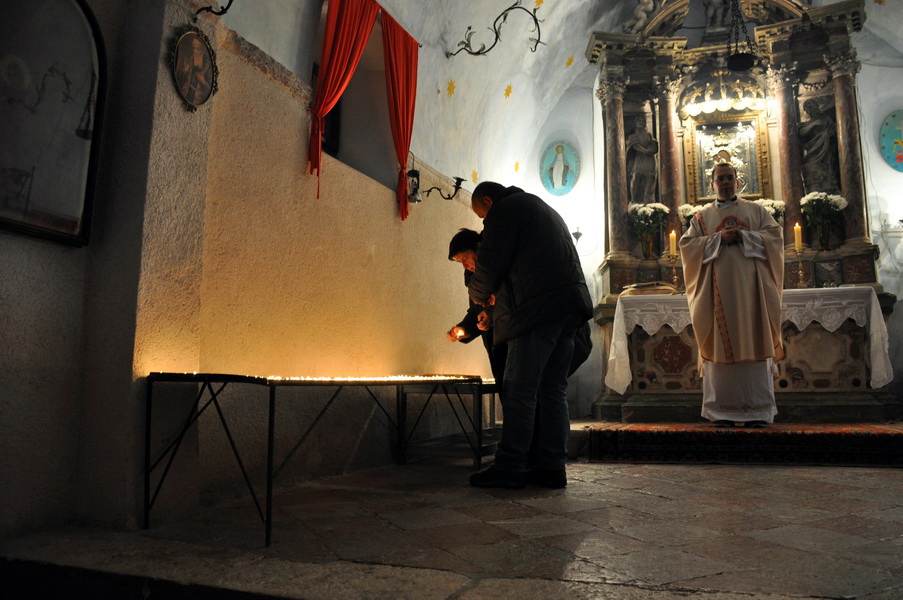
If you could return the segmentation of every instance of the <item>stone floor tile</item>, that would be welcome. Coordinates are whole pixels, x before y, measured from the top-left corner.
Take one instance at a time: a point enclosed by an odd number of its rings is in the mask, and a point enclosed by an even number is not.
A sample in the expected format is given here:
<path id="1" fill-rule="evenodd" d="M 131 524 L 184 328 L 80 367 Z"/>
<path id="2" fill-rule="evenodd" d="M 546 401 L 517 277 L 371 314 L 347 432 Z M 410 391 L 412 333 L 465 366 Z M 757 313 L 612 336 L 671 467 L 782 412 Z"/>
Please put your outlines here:
<path id="1" fill-rule="evenodd" d="M 807 504 L 803 505 L 794 503 L 784 502 L 779 502 L 746 509 L 748 513 L 777 520 L 778 524 L 782 521 L 785 523 L 805 523 L 838 516 L 838 513 L 824 508 L 826 505 L 830 507 L 839 505 L 835 502 L 823 504 L 821 508 L 817 508 Z"/>
<path id="2" fill-rule="evenodd" d="M 502 521 L 524 519 L 542 514 L 541 510 L 516 502 L 509 502 L 497 501 L 493 503 L 458 506 L 454 509 L 464 514 L 483 521 L 491 523 Z"/>
<path id="3" fill-rule="evenodd" d="M 394 557 L 407 554 L 427 552 L 436 549 L 432 545 L 424 542 L 416 535 L 406 532 L 391 529 L 383 531 L 376 531 L 363 535 L 346 534 L 342 535 L 332 535 L 320 539 L 333 553 L 344 560 L 365 560 L 386 564 L 392 564 Z"/>
<path id="4" fill-rule="evenodd" d="M 523 538 L 536 538 L 551 535 L 589 531 L 595 531 L 595 527 L 586 523 L 559 515 L 549 514 L 541 514 L 536 516 L 524 519 L 494 522 L 494 525 Z"/>
<path id="5" fill-rule="evenodd" d="M 619 506 L 613 506 L 605 508 L 581 511 L 569 516 L 572 518 L 595 526 L 604 529 L 612 530 L 630 525 L 662 521 L 667 518 L 648 513 L 629 509 Z"/>
<path id="6" fill-rule="evenodd" d="M 852 562 L 874 565 L 883 570 L 899 575 L 903 584 L 903 539 L 899 538 L 889 542 L 876 542 L 855 547 L 847 552 L 844 557 Z"/>
<path id="7" fill-rule="evenodd" d="M 635 493 L 628 501 L 619 501 L 618 505 L 662 517 L 678 519 L 717 511 L 718 508 L 703 504 L 652 496 L 641 493 Z"/>
<path id="8" fill-rule="evenodd" d="M 626 526 L 618 529 L 617 532 L 630 537 L 662 546 L 676 546 L 699 540 L 720 537 L 722 533 L 709 529 L 686 524 L 683 520 L 679 521 L 667 521 Z"/>
<path id="9" fill-rule="evenodd" d="M 570 494 L 552 497 L 538 498 L 533 498 L 521 500 L 520 504 L 532 507 L 548 513 L 562 514 L 610 507 L 614 504 L 609 500 L 602 497 L 595 498 L 575 497 Z"/>
<path id="10" fill-rule="evenodd" d="M 846 552 L 852 551 L 855 547 L 867 544 L 869 540 L 858 536 L 835 532 L 806 525 L 793 524 L 761 531 L 749 532 L 741 534 L 752 538 L 771 542 L 777 544 L 815 553 L 839 555 Z"/>
<path id="11" fill-rule="evenodd" d="M 588 531 L 576 533 L 541 537 L 538 541 L 572 554 L 579 558 L 596 559 L 617 554 L 624 554 L 652 549 L 655 545 L 619 533 L 608 531 Z"/>
<path id="12" fill-rule="evenodd" d="M 774 504 L 773 500 L 756 496 L 750 496 L 744 495 L 743 491 L 725 491 L 719 492 L 703 493 L 681 499 L 696 504 L 703 504 L 718 509 L 735 509 L 739 510 Z"/>
<path id="13" fill-rule="evenodd" d="M 842 517 L 809 522 L 808 526 L 824 529 L 861 537 L 870 540 L 888 540 L 903 537 L 903 523 L 898 523 L 857 515 L 846 515 Z M 903 556 L 900 561 L 903 562 Z"/>
<path id="14" fill-rule="evenodd" d="M 499 543 L 475 546 L 461 546 L 448 550 L 453 554 L 479 567 L 485 576 L 520 577 L 533 577 L 549 579 L 557 579 L 573 561 L 579 560 L 571 554 L 532 540 L 518 539 Z"/>
<path id="15" fill-rule="evenodd" d="M 719 532 L 732 532 L 753 531 L 773 527 L 773 520 L 763 516 L 737 510 L 724 510 L 682 519 L 682 523 L 686 525 L 700 527 Z"/>
<path id="16" fill-rule="evenodd" d="M 725 563 L 691 555 L 672 548 L 655 548 L 655 549 L 620 555 L 612 555 L 599 560 L 605 567 L 638 581 L 656 585 L 661 585 L 688 580 L 731 570 L 730 566 Z"/>
<path id="17" fill-rule="evenodd" d="M 783 580 L 768 576 L 758 571 L 737 570 L 726 573 L 721 573 L 700 577 L 684 583 L 696 590 L 704 590 L 706 594 L 698 593 L 696 595 L 710 598 L 714 593 L 732 591 L 752 595 L 756 599 L 761 598 L 763 594 L 775 594 L 808 597 L 808 588 L 792 581 Z"/>
<path id="18" fill-rule="evenodd" d="M 739 568 L 750 571 L 767 569 L 776 566 L 786 565 L 805 559 L 806 555 L 803 551 L 761 540 L 754 539 L 740 535 L 729 535 L 723 537 L 689 543 L 680 547 L 680 551 L 712 560 L 727 562 Z"/>
<path id="19" fill-rule="evenodd" d="M 407 510 L 382 513 L 380 516 L 396 526 L 407 530 L 436 527 L 436 526 L 469 523 L 476 521 L 474 518 L 449 508 L 426 508 L 422 509 Z"/>
<path id="20" fill-rule="evenodd" d="M 828 597 L 859 598 L 865 595 L 901 587 L 901 576 L 880 570 L 871 565 L 864 565 L 851 562 L 842 558 L 810 555 L 804 559 L 789 565 L 781 565 L 781 573 L 769 569 L 766 573 L 805 587 L 812 596 L 824 595 Z"/>
<path id="21" fill-rule="evenodd" d="M 365 533 L 377 533 L 395 528 L 379 516 L 369 515 L 320 519 L 314 518 L 303 520 L 304 524 L 315 534 L 321 538 L 345 535 L 359 535 Z"/>
<path id="22" fill-rule="evenodd" d="M 419 537 L 425 542 L 442 549 L 448 549 L 460 546 L 490 544 L 508 540 L 517 539 L 516 535 L 503 529 L 484 522 L 473 522 L 459 524 L 417 529 L 410 532 Z"/>
<path id="23" fill-rule="evenodd" d="M 897 507 L 892 507 L 877 509 L 866 512 L 861 512 L 862 516 L 901 523 L 903 523 L 903 506 L 895 506 Z"/>

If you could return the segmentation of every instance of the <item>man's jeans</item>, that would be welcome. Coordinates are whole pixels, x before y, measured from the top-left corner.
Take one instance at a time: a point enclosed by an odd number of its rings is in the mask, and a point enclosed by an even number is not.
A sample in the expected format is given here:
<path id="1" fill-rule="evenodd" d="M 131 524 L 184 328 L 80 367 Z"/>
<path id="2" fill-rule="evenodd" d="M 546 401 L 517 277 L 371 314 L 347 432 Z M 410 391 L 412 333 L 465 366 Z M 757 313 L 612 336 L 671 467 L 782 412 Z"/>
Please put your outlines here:
<path id="1" fill-rule="evenodd" d="M 503 384 L 503 420 L 502 437 L 496 453 L 495 466 L 501 471 L 525 472 L 535 421 L 541 419 L 536 448 L 536 469 L 564 470 L 567 457 L 567 440 L 570 427 L 567 400 L 567 377 L 574 349 L 574 337 L 581 320 L 573 315 L 564 315 L 559 321 L 545 323 L 525 334 L 508 342 L 508 353 Z"/>

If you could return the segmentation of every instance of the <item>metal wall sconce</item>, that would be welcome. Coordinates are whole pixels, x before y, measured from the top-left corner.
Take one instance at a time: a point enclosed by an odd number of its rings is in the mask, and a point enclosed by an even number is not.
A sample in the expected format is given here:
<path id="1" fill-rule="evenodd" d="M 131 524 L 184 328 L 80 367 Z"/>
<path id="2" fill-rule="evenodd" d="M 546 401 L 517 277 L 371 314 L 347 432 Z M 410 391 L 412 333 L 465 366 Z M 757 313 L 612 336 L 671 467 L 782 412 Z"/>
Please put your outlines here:
<path id="1" fill-rule="evenodd" d="M 579 227 L 577 227 L 575 231 L 570 234 L 574 237 L 575 245 L 578 243 L 580 238 L 582 237 L 583 233 L 581 232 Z"/>
<path id="2" fill-rule="evenodd" d="M 408 199 L 409 203 L 417 203 L 422 201 L 422 197 L 420 193 L 420 173 L 417 169 L 412 169 L 407 172 L 407 176 L 410 180 L 409 185 L 409 191 Z M 461 188 L 464 178 L 458 177 L 454 177 L 454 186 L 451 194 L 447 195 L 442 192 L 442 188 L 435 186 L 422 192 L 428 196 L 434 190 L 438 191 L 440 196 L 447 200 L 452 200 Z"/>
<path id="3" fill-rule="evenodd" d="M 229 0 L 227 5 L 224 7 L 220 6 L 219 10 L 216 10 L 211 6 L 204 7 L 196 11 L 194 18 L 196 22 L 198 15 L 202 12 L 209 12 L 213 14 L 218 16 L 222 16 L 226 14 L 230 8 L 234 0 Z"/>
<path id="4" fill-rule="evenodd" d="M 409 190 L 408 199 L 409 203 L 418 203 L 423 200 L 419 191 L 420 183 L 420 175 L 419 171 L 415 169 L 410 169 L 406 174 L 409 179 Z"/>
<path id="5" fill-rule="evenodd" d="M 454 177 L 454 184 L 453 191 L 450 195 L 446 195 L 442 192 L 441 187 L 435 186 L 423 192 L 428 195 L 434 190 L 438 191 L 440 196 L 447 200 L 451 200 L 460 191 L 464 178 L 458 177 Z"/>
<path id="6" fill-rule="evenodd" d="M 475 32 L 472 26 L 468 26 L 465 35 L 465 39 L 457 44 L 459 47 L 458 51 L 445 53 L 447 58 L 454 56 L 463 51 L 475 56 L 484 55 L 494 48 L 500 39 L 500 30 L 507 20 L 508 13 L 514 10 L 520 10 L 526 12 L 533 21 L 536 37 L 528 39 L 534 43 L 530 51 L 535 52 L 539 44 L 541 44 L 541 33 L 539 25 L 540 21 L 536 15 L 539 5 L 531 11 L 521 6 L 522 0 L 517 0 L 515 3 L 503 11 L 494 21 L 491 30 L 495 34 L 495 39 L 491 45 L 487 48 L 485 44 L 481 44 L 479 49 L 475 50 L 472 44 L 472 38 Z"/>

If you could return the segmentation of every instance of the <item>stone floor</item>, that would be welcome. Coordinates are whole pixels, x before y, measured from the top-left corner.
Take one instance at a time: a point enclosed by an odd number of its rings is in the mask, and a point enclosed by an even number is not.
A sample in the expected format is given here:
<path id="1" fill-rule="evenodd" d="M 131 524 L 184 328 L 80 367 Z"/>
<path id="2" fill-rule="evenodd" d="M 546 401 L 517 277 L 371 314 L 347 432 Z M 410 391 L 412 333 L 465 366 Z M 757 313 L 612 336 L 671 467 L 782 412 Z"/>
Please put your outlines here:
<path id="1" fill-rule="evenodd" d="M 482 490 L 467 486 L 470 460 L 436 459 L 399 466 L 389 466 L 277 490 L 272 547 L 263 547 L 264 530 L 248 500 L 235 500 L 203 508 L 195 518 L 135 532 L 71 529 L 0 542 L 0 557 L 40 562 L 281 597 L 313 599 L 538 599 L 543 598 L 680 599 L 818 598 L 903 599 L 903 470 L 886 468 L 571 463 L 567 489 Z M 14 576 L 2 584 L 7 592 L 23 584 Z M 142 597 L 166 597 L 147 592 Z"/>

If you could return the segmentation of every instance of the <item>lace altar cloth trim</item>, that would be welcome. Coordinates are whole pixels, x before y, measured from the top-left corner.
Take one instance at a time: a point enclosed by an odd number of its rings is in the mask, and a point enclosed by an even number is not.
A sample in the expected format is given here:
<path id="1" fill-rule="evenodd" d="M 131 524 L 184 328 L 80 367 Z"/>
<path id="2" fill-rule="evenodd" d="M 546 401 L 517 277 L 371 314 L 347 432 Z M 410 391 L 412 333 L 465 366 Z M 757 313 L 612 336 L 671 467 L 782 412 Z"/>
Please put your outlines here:
<path id="1" fill-rule="evenodd" d="M 794 323 L 801 331 L 811 323 L 818 322 L 826 329 L 833 332 L 848 318 L 861 327 L 869 326 L 871 377 L 870 386 L 877 389 L 890 382 L 893 376 L 888 353 L 888 334 L 875 291 L 870 287 L 851 287 L 847 288 L 789 289 L 783 291 L 782 304 L 782 320 Z M 638 325 L 651 336 L 667 324 L 676 332 L 680 332 L 690 324 L 689 306 L 686 295 L 662 295 L 623 296 L 619 299 L 615 313 L 607 373 L 604 381 L 608 387 L 621 394 L 625 392 L 632 378 L 630 368 L 627 335 Z"/>

